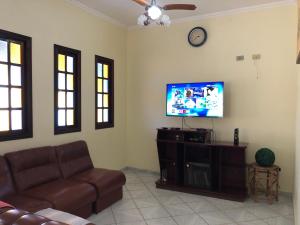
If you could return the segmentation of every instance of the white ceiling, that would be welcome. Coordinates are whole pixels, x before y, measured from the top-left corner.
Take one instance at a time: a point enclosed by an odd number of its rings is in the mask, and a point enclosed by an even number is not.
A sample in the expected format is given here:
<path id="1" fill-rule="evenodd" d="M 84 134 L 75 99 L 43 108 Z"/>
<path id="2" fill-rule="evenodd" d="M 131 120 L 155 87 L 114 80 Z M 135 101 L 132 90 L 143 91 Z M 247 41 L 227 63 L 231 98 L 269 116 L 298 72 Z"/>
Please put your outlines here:
<path id="1" fill-rule="evenodd" d="M 156 0 L 161 6 L 165 4 L 174 3 L 183 3 L 194 4 L 198 7 L 196 11 L 172 11 L 164 12 L 168 15 L 173 19 L 183 19 L 188 17 L 202 15 L 219 12 L 236 9 L 242 8 L 277 2 L 284 2 L 281 0 Z M 126 26 L 132 26 L 136 25 L 137 17 L 144 12 L 144 8 L 130 0 L 71 0 L 72 2 L 77 3 L 96 12 L 103 14 Z"/>

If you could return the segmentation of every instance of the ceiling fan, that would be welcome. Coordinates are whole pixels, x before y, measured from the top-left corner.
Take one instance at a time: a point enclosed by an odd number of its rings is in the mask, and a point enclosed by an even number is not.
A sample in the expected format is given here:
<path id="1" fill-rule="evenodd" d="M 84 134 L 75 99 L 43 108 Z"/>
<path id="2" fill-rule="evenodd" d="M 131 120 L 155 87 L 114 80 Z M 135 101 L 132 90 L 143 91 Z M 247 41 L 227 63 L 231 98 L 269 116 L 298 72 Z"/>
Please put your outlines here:
<path id="1" fill-rule="evenodd" d="M 157 4 L 156 0 L 151 0 L 151 1 L 150 5 L 146 0 L 131 0 L 133 1 L 144 7 L 145 7 L 145 13 L 138 17 L 138 24 L 142 26 L 147 26 L 153 22 L 153 21 L 160 25 L 165 25 L 167 26 L 171 24 L 171 22 L 170 17 L 166 15 L 162 15 L 163 10 L 164 11 L 173 10 L 195 10 L 197 7 L 193 4 L 167 4 L 163 6 L 162 7 Z"/>

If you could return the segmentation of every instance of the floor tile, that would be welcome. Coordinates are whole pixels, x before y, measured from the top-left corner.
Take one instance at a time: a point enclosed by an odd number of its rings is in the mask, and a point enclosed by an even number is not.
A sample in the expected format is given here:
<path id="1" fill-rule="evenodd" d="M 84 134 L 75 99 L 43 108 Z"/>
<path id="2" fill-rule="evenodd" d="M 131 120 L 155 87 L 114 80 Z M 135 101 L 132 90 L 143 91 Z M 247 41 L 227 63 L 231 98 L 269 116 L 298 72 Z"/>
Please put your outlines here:
<path id="1" fill-rule="evenodd" d="M 134 199 L 135 202 L 138 208 L 145 208 L 155 206 L 159 206 L 160 204 L 158 200 L 157 200 L 153 197 L 150 197 L 146 198 L 142 198 Z"/>
<path id="2" fill-rule="evenodd" d="M 112 206 L 112 210 L 120 210 L 135 209 L 136 207 L 136 206 L 133 200 L 129 199 L 124 199 L 120 201 L 119 201 Z"/>
<path id="3" fill-rule="evenodd" d="M 197 213 L 203 212 L 216 211 L 218 210 L 215 206 L 206 200 L 204 199 L 200 200 L 202 201 L 187 203 L 192 210 Z"/>
<path id="4" fill-rule="evenodd" d="M 247 208 L 248 211 L 253 214 L 258 218 L 261 219 L 265 219 L 273 217 L 277 217 L 278 215 L 277 213 L 266 207 L 265 207 L 259 206 L 261 207 L 253 207 Z"/>
<path id="5" fill-rule="evenodd" d="M 274 204 L 269 206 L 270 209 L 274 211 L 283 216 L 292 215 L 293 215 L 294 212 L 293 207 L 292 205 L 281 203 L 283 204 Z"/>
<path id="6" fill-rule="evenodd" d="M 187 194 L 179 194 L 178 197 L 183 201 L 187 203 L 202 201 L 203 199 L 203 197 L 199 195 Z"/>
<path id="7" fill-rule="evenodd" d="M 178 225 L 207 225 L 207 223 L 201 218 L 196 214 L 191 214 L 193 215 L 189 215 L 177 216 L 173 217 L 173 218 L 176 222 Z"/>
<path id="8" fill-rule="evenodd" d="M 91 216 L 91 217 L 87 219 L 95 224 L 100 225 L 110 225 L 115 224 L 115 222 L 113 214 L 111 208 L 107 208 L 109 209 L 106 209 L 100 213 L 96 215 Z"/>
<path id="9" fill-rule="evenodd" d="M 119 223 L 116 225 L 147 225 L 145 221 L 141 221 L 137 222 L 133 222 Z"/>
<path id="10" fill-rule="evenodd" d="M 140 198 L 142 198 L 153 197 L 153 196 L 150 191 L 146 190 L 138 190 L 134 191 L 129 191 L 130 194 L 133 199 Z"/>
<path id="11" fill-rule="evenodd" d="M 184 203 L 179 197 L 172 195 L 168 196 L 162 196 L 158 197 L 158 200 L 161 204 L 166 205 L 178 204 L 182 204 Z"/>
<path id="12" fill-rule="evenodd" d="M 244 207 L 244 203 L 232 201 L 220 199 L 213 198 L 209 198 L 208 201 L 209 201 L 216 207 L 221 210 L 227 210 L 237 208 Z"/>
<path id="13" fill-rule="evenodd" d="M 123 191 L 123 199 L 132 199 L 131 195 L 130 195 L 129 191 Z"/>
<path id="14" fill-rule="evenodd" d="M 221 212 L 219 211 L 213 211 L 215 212 L 211 212 L 199 213 L 200 217 L 204 219 L 209 225 L 221 225 L 231 223 L 233 223 L 233 221 L 227 216 Z"/>
<path id="15" fill-rule="evenodd" d="M 236 222 L 251 221 L 258 219 L 252 214 L 244 208 L 240 208 L 242 209 L 233 209 L 224 211 L 225 214 L 229 217 Z"/>
<path id="16" fill-rule="evenodd" d="M 141 208 L 140 210 L 143 216 L 146 220 L 149 219 L 154 219 L 168 217 L 170 216 L 167 211 L 163 208 L 159 206 L 155 207 Z"/>
<path id="17" fill-rule="evenodd" d="M 143 218 L 139 211 L 136 209 L 128 209 L 130 210 L 113 211 L 113 213 L 117 223 L 134 222 L 143 221 Z"/>
<path id="18" fill-rule="evenodd" d="M 145 190 L 147 189 L 145 185 L 142 183 L 128 183 L 130 184 L 126 184 L 126 186 L 127 190 L 131 191 L 140 190 Z"/>
<path id="19" fill-rule="evenodd" d="M 193 210 L 186 205 L 182 204 L 177 204 L 179 205 L 166 205 L 165 207 L 168 212 L 173 216 L 177 216 L 184 215 L 193 214 L 194 212 Z"/>
<path id="20" fill-rule="evenodd" d="M 263 221 L 265 222 L 269 225 L 294 225 L 294 221 L 286 218 L 284 217 L 276 217 L 274 218 L 270 218 Z"/>
<path id="21" fill-rule="evenodd" d="M 268 225 L 268 224 L 261 220 L 256 220 L 254 221 L 240 222 L 239 225 Z"/>
<path id="22" fill-rule="evenodd" d="M 147 225 L 177 225 L 173 219 L 171 218 L 162 218 L 158 219 L 146 220 Z"/>

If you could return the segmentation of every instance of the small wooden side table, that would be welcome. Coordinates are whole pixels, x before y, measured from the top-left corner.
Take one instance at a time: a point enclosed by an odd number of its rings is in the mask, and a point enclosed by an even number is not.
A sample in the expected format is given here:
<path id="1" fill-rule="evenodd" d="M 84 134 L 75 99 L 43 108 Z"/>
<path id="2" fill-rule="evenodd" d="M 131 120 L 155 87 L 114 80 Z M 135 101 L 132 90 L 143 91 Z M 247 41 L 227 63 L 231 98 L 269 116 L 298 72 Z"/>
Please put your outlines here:
<path id="1" fill-rule="evenodd" d="M 253 164 L 248 165 L 248 182 L 249 186 L 250 196 L 253 200 L 257 202 L 262 199 L 266 200 L 271 204 L 272 204 L 274 200 L 278 201 L 279 183 L 279 174 L 281 170 L 280 166 L 274 165 L 270 167 L 264 167 L 260 166 L 256 163 L 251 163 Z M 264 195 L 264 197 L 262 197 L 262 192 Z"/>

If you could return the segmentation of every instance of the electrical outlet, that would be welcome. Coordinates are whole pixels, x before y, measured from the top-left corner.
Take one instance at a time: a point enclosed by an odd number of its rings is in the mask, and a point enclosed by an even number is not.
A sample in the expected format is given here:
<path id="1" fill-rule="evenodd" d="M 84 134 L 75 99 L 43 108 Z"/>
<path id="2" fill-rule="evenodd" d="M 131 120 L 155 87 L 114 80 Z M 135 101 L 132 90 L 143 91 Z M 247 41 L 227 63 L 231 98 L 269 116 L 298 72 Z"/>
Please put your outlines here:
<path id="1" fill-rule="evenodd" d="M 238 56 L 236 56 L 236 61 L 243 61 L 244 60 L 244 56 L 242 55 Z"/>
<path id="2" fill-rule="evenodd" d="M 253 54 L 252 57 L 253 60 L 260 60 L 261 59 L 261 55 L 259 54 Z"/>

